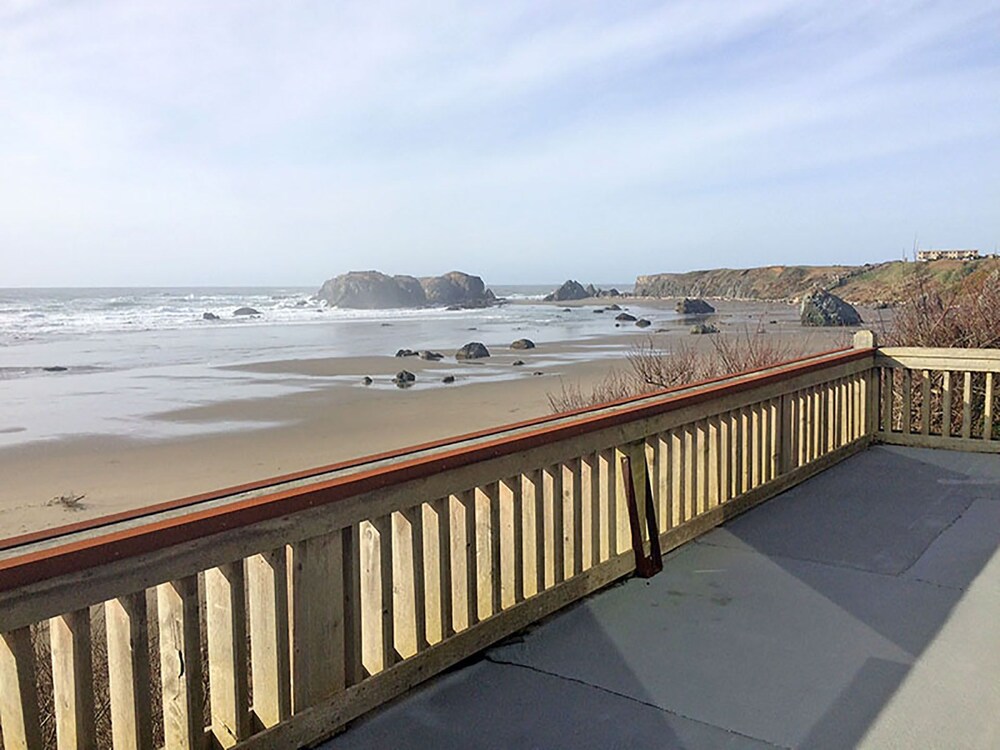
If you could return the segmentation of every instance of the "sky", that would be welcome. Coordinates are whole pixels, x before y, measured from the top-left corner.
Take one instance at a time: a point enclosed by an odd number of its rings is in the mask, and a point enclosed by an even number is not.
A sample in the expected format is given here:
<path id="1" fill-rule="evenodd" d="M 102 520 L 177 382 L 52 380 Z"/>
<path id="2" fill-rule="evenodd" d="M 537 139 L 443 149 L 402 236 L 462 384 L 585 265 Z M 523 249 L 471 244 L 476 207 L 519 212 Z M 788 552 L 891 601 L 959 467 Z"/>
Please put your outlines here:
<path id="1" fill-rule="evenodd" d="M 314 285 L 350 269 L 426 275 L 457 269 L 481 275 L 490 283 L 629 281 L 644 273 L 780 264 L 852 264 L 902 258 L 917 247 L 1000 247 L 1000 2 L 754 0 L 626 3 L 540 0 L 395 2 L 200 0 L 0 0 L 0 286 Z"/>

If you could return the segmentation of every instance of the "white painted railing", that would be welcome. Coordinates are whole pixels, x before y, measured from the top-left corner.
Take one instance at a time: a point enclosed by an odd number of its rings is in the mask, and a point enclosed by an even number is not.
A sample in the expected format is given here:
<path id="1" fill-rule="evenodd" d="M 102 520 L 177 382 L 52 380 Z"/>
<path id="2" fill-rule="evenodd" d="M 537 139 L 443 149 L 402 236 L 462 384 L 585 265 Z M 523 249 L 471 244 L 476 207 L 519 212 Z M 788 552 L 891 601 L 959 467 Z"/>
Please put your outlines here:
<path id="1" fill-rule="evenodd" d="M 878 426 L 875 353 L 862 336 L 857 347 L 750 373 L 295 476 L 175 503 L 60 531 L 0 543 L 0 724 L 5 748 L 87 748 L 112 742 L 114 748 L 294 747 L 331 735 L 347 722 L 510 634 L 627 574 L 635 567 L 620 458 L 628 455 L 643 509 L 647 475 L 663 548 L 675 547 L 869 445 Z"/>

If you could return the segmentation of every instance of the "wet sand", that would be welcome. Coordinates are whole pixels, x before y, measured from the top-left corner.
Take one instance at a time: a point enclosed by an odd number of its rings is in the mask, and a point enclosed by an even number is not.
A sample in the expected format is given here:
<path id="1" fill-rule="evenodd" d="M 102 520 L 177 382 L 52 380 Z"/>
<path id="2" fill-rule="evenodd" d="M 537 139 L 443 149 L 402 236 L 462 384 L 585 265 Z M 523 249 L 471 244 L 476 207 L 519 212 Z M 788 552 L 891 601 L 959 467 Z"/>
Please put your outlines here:
<path id="1" fill-rule="evenodd" d="M 0 450 L 0 538 L 177 498 L 544 415 L 550 413 L 549 394 L 560 392 L 562 383 L 579 385 L 584 391 L 604 378 L 612 367 L 627 368 L 624 358 L 628 345 L 651 336 L 663 350 L 682 345 L 711 348 L 711 336 L 688 336 L 688 324 L 675 321 L 659 334 L 655 324 L 644 332 L 630 326 L 587 341 L 549 344 L 527 351 L 497 351 L 483 364 L 459 364 L 453 359 L 437 362 L 387 356 L 279 360 L 226 367 L 296 382 L 300 391 L 271 397 L 221 401 L 155 414 L 160 423 L 227 425 L 225 431 L 170 439 L 136 439 L 105 435 L 80 435 L 54 441 L 17 444 Z M 760 317 L 767 335 L 786 339 L 802 352 L 829 350 L 850 340 L 849 330 L 803 329 L 797 324 L 795 307 L 778 304 L 717 303 L 722 331 L 737 332 L 749 321 Z M 391 385 L 392 374 L 404 368 L 417 374 L 417 386 L 401 390 Z M 53 500 L 62 495 L 84 495 L 75 509 Z M 445 374 L 455 374 L 455 384 L 440 383 Z M 366 374 L 376 381 L 369 387 L 359 383 Z M 515 359 L 525 360 L 523 368 L 511 365 Z"/>

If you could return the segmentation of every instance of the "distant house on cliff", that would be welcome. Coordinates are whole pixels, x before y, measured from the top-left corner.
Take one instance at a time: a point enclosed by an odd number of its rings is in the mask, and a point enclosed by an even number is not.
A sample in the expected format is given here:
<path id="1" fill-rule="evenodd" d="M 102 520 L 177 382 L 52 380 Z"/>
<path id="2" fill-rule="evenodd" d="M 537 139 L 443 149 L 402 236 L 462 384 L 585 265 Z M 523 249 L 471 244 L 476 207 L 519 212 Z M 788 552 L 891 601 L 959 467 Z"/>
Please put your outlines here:
<path id="1" fill-rule="evenodd" d="M 974 260 L 980 257 L 979 249 L 939 249 L 937 250 L 921 250 L 917 252 L 917 260 L 922 262 L 946 259 L 953 260 Z"/>

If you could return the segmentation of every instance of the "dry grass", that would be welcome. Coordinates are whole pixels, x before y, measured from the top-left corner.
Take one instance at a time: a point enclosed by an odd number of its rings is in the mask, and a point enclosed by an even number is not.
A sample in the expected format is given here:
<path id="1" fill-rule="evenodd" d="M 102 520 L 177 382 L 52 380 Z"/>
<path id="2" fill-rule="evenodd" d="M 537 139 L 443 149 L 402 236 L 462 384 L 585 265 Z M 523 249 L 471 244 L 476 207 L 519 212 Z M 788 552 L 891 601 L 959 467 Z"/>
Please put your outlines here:
<path id="1" fill-rule="evenodd" d="M 891 346 L 961 348 L 1000 348 L 1000 270 L 971 275 L 947 285 L 932 276 L 919 264 L 903 284 L 900 296 L 904 301 L 897 307 L 892 323 L 880 331 L 881 344 Z M 908 418 L 911 431 L 919 431 L 924 394 L 922 379 L 916 372 L 910 386 L 911 412 L 904 416 L 900 397 L 896 401 L 893 410 L 893 428 L 900 430 Z M 970 381 L 971 417 L 971 436 L 981 437 L 984 426 L 986 385 L 984 373 L 973 373 Z M 933 371 L 929 374 L 930 432 L 938 434 L 942 433 L 943 373 Z M 950 435 L 960 434 L 963 420 L 964 377 L 960 372 L 951 375 L 952 407 Z M 893 391 L 899 395 L 904 389 L 903 373 L 897 370 L 893 375 Z M 993 438 L 1000 438 L 1000 425 L 993 425 Z"/>
<path id="2" fill-rule="evenodd" d="M 712 350 L 700 351 L 689 343 L 680 343 L 667 350 L 659 348 L 652 337 L 648 337 L 632 347 L 626 357 L 628 370 L 614 370 L 595 386 L 588 390 L 577 384 L 562 383 L 560 392 L 547 395 L 553 413 L 562 413 L 712 378 L 770 366 L 802 356 L 803 349 L 789 341 L 766 333 L 762 322 L 754 329 L 747 327 L 734 334 L 715 334 L 711 336 Z"/>

